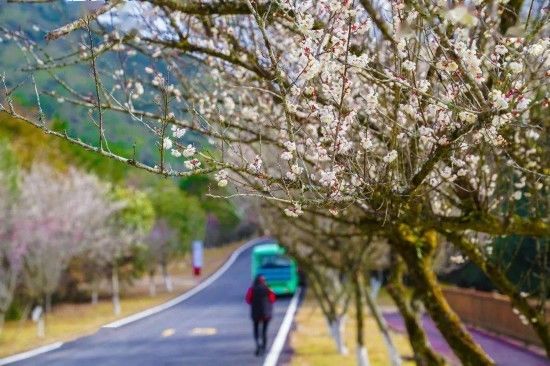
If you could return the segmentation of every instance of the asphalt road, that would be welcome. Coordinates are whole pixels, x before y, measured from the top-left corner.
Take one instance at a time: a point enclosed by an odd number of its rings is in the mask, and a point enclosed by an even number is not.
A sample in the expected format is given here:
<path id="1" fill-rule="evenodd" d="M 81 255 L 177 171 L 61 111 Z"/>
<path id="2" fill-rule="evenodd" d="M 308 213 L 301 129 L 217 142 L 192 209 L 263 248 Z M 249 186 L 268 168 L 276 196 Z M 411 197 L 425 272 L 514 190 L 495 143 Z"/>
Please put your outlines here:
<path id="1" fill-rule="evenodd" d="M 115 329 L 102 328 L 97 333 L 65 344 L 56 350 L 36 356 L 11 365 L 38 365 L 42 366 L 55 365 L 95 366 L 120 365 L 176 365 L 180 366 L 237 365 L 262 365 L 264 359 L 254 356 L 254 344 L 248 306 L 244 301 L 244 295 L 251 282 L 250 265 L 251 247 L 243 252 L 222 276 L 217 279 L 209 286 L 190 298 L 164 311 Z M 291 298 L 281 298 L 275 303 L 274 315 L 269 328 L 269 348 L 274 339 Z"/>

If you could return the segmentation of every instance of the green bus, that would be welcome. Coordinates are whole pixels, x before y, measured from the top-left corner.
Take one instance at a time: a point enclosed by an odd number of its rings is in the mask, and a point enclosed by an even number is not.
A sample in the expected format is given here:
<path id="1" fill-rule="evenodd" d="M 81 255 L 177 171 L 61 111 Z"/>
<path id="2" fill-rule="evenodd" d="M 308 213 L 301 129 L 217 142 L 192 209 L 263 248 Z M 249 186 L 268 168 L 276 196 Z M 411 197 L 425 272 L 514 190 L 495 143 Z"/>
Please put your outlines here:
<path id="1" fill-rule="evenodd" d="M 268 285 L 276 295 L 287 294 L 294 294 L 298 285 L 298 276 L 296 262 L 292 259 L 285 255 L 285 249 L 275 242 L 257 245 L 253 248 L 252 258 L 252 278 L 254 278 L 259 274 L 264 276 Z"/>

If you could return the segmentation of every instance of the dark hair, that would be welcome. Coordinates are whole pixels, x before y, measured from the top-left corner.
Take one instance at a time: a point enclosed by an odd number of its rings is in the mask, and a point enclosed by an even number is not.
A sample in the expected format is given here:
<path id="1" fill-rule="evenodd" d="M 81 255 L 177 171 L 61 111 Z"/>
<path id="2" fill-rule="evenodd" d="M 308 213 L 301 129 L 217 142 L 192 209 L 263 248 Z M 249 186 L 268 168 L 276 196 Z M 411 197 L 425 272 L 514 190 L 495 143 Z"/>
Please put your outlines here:
<path id="1" fill-rule="evenodd" d="M 261 284 L 265 283 L 265 279 L 263 275 L 261 274 L 257 274 L 255 278 L 253 284 L 253 286 L 257 286 Z"/>

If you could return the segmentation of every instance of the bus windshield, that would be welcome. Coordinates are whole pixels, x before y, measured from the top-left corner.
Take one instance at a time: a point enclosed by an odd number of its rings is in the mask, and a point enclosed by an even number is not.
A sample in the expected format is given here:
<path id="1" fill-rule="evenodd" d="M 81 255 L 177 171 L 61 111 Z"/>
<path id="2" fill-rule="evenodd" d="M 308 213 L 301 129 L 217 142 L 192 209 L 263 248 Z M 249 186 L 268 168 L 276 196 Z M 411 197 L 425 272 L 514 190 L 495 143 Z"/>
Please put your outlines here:
<path id="1" fill-rule="evenodd" d="M 286 268 L 291 266 L 291 262 L 286 256 L 282 255 L 265 255 L 267 256 L 262 256 L 260 260 L 260 267 L 263 268 Z"/>

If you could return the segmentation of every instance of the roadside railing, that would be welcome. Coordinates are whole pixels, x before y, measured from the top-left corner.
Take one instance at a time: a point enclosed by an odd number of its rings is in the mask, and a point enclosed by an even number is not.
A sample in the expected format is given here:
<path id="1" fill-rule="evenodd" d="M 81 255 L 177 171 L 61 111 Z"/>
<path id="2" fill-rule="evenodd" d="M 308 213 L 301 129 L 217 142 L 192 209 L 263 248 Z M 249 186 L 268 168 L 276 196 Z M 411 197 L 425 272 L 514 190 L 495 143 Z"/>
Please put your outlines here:
<path id="1" fill-rule="evenodd" d="M 444 292 L 445 296 L 449 304 L 461 319 L 466 323 L 491 332 L 513 338 L 527 344 L 542 345 L 536 334 L 529 325 L 523 324 L 519 317 L 515 312 L 508 298 L 502 294 L 483 292 L 475 290 L 452 287 L 445 287 Z M 550 302 L 547 302 L 545 312 L 547 322 L 550 322 Z"/>

